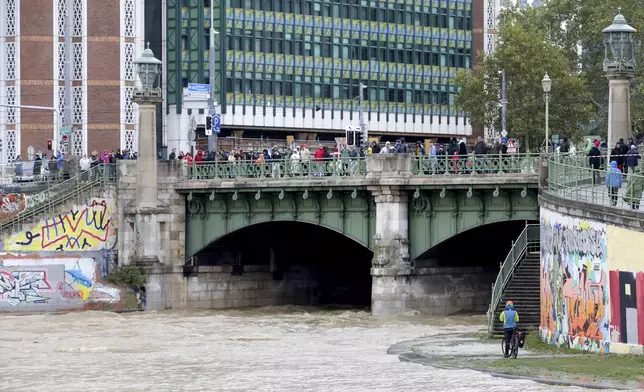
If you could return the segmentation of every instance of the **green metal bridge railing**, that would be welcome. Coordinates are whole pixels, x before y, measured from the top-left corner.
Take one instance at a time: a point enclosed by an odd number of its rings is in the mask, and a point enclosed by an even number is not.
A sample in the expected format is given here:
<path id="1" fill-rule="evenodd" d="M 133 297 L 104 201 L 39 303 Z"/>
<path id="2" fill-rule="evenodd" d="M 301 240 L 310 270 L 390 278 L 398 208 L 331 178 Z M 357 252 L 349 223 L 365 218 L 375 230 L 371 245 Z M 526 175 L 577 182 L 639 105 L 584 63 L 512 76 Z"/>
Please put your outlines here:
<path id="1" fill-rule="evenodd" d="M 491 300 L 487 314 L 488 322 L 488 332 L 492 333 L 495 317 L 495 311 L 506 287 L 518 265 L 529 251 L 539 250 L 540 238 L 540 224 L 528 224 L 524 229 L 513 244 L 505 260 L 501 265 L 500 270 L 492 289 L 492 295 Z"/>
<path id="2" fill-rule="evenodd" d="M 259 161 L 240 160 L 236 161 L 211 161 L 195 162 L 185 167 L 185 178 L 190 179 L 223 179 L 246 178 L 305 178 L 313 176 L 326 177 L 330 176 L 343 177 L 364 177 L 367 173 L 367 167 L 366 163 L 369 157 L 353 157 L 327 158 L 320 160 L 311 157 L 309 161 L 287 159 Z M 499 154 L 452 156 L 445 155 L 439 156 L 420 156 L 410 155 L 412 174 L 418 176 L 504 174 L 502 173 L 538 174 L 541 155 L 536 153 L 504 155 Z"/>
<path id="3" fill-rule="evenodd" d="M 25 209 L 12 217 L 0 223 L 0 233 L 6 233 L 19 227 L 22 223 L 39 215 L 48 216 L 57 209 L 60 205 L 74 200 L 78 204 L 85 202 L 88 198 L 92 197 L 96 190 L 104 190 L 105 186 L 116 182 L 117 174 L 116 165 L 110 164 L 102 164 L 92 168 L 69 179 L 51 186 L 44 191 L 34 195 L 29 196 L 25 203 Z"/>

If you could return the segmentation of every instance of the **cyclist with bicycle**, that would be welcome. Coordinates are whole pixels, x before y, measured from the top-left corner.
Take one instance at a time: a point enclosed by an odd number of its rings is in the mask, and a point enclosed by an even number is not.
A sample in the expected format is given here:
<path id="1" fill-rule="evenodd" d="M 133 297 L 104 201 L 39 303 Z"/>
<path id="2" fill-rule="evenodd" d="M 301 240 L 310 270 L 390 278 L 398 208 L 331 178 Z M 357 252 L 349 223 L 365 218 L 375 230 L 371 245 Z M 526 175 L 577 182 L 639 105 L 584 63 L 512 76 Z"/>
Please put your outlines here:
<path id="1" fill-rule="evenodd" d="M 504 335 L 505 347 L 505 356 L 506 358 L 510 357 L 510 344 L 515 334 L 516 328 L 519 321 L 519 316 L 515 309 L 512 301 L 508 301 L 506 304 L 505 310 L 501 313 L 499 318 L 501 322 L 503 322 Z"/>

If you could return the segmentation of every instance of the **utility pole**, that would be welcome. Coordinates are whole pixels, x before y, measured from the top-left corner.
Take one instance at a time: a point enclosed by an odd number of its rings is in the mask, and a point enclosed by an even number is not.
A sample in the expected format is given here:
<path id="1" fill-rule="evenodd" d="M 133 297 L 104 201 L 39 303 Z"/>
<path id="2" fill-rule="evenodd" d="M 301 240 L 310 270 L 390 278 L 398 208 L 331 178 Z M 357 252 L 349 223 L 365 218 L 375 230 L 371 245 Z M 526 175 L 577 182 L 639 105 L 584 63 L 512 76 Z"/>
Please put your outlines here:
<path id="1" fill-rule="evenodd" d="M 364 120 L 364 106 L 363 108 L 364 100 L 363 92 L 367 86 L 360 82 L 359 105 L 359 117 L 360 127 L 362 134 L 362 138 L 365 145 L 368 145 L 368 132 L 367 127 Z"/>
<path id="2" fill-rule="evenodd" d="M 506 87 L 507 89 L 506 80 L 506 75 L 505 70 L 501 71 L 502 83 L 501 98 L 502 120 L 502 131 L 501 133 L 502 137 L 507 137 L 507 130 L 506 126 L 507 122 L 507 102 L 508 104 L 506 93 Z"/>
<path id="3" fill-rule="evenodd" d="M 220 33 L 214 30 L 214 2 L 211 2 L 210 29 L 210 41 L 209 64 L 209 82 L 210 86 L 209 109 L 209 114 L 214 117 L 216 114 L 215 87 L 215 38 Z M 209 151 L 217 151 L 217 135 L 213 126 L 212 134 L 208 139 L 208 147 Z"/>
<path id="4" fill-rule="evenodd" d="M 64 118 L 66 127 L 73 128 L 68 143 L 68 153 L 70 156 L 74 153 L 75 133 L 73 127 L 73 91 L 72 87 L 73 57 L 72 31 L 73 9 L 73 0 L 67 0 L 67 8 L 65 22 L 65 35 L 64 39 L 65 51 L 65 71 L 64 75 L 65 107 Z M 58 139 L 59 135 L 55 135 L 54 144 L 56 150 L 60 149 Z"/>

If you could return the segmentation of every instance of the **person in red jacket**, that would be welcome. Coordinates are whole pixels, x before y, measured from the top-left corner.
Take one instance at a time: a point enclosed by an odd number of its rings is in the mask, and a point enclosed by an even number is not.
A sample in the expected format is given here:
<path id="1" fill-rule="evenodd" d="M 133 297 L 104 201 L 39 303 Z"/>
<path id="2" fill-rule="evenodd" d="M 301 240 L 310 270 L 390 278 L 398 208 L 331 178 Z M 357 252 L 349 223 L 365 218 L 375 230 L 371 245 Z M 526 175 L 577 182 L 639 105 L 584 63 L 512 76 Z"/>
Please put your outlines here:
<path id="1" fill-rule="evenodd" d="M 204 157 L 203 152 L 200 148 L 194 158 L 195 165 L 196 164 L 202 164 L 204 160 Z"/>
<path id="2" fill-rule="evenodd" d="M 323 171 L 324 165 L 324 161 L 325 151 L 323 146 L 319 145 L 314 154 L 315 166 L 316 166 L 315 170 L 316 176 L 323 176 L 324 170 Z"/>

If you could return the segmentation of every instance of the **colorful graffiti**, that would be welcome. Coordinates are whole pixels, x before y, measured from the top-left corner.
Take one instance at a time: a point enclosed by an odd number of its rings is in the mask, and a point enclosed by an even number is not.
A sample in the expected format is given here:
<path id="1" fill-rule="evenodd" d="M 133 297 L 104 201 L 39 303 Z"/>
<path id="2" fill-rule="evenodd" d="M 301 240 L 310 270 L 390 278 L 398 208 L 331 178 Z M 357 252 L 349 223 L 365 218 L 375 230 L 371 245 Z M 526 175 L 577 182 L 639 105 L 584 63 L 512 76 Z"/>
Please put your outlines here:
<path id="1" fill-rule="evenodd" d="M 608 353 L 610 349 L 610 328 L 609 283 L 607 259 L 606 225 L 596 222 L 581 220 L 559 214 L 542 208 L 541 213 L 541 317 L 540 328 L 542 339 L 546 342 L 582 350 Z"/>
<path id="2" fill-rule="evenodd" d="M 94 199 L 84 205 L 76 206 L 66 213 L 42 221 L 31 229 L 5 238 L 4 250 L 21 252 L 30 251 L 89 251 L 112 248 L 116 240 L 116 233 L 112 223 L 113 199 Z"/>
<path id="3" fill-rule="evenodd" d="M 26 209 L 27 203 L 25 195 L 16 193 L 11 193 L 9 194 L 0 194 L 0 221 L 4 221 L 10 219 Z"/>
<path id="4" fill-rule="evenodd" d="M 54 291 L 47 277 L 47 270 L 43 269 L 21 270 L 14 270 L 0 269 L 0 300 L 6 301 L 10 305 L 14 307 L 22 303 L 33 304 L 47 303 L 49 297 L 43 296 L 43 293 Z"/>
<path id="5" fill-rule="evenodd" d="M 13 307 L 23 303 L 40 304 L 65 305 L 70 308 L 81 306 L 87 303 L 116 303 L 121 301 L 121 289 L 105 285 L 97 281 L 98 267 L 93 258 L 45 258 L 39 259 L 11 258 L 2 260 L 4 270 L 0 268 L 0 308 L 3 299 Z M 45 292 L 52 293 L 46 297 L 41 294 Z"/>

